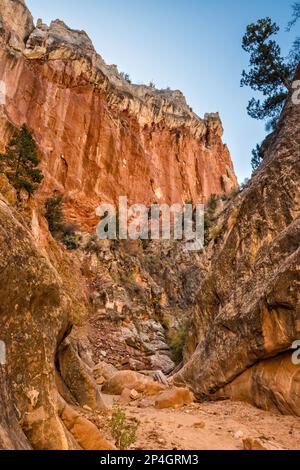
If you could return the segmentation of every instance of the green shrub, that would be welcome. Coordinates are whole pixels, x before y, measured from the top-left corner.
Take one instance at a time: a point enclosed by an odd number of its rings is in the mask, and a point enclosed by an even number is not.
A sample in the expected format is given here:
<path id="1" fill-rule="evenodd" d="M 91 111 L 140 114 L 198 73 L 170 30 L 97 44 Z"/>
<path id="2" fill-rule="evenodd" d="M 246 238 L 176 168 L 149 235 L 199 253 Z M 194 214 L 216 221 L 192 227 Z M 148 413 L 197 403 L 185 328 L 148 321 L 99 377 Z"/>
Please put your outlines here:
<path id="1" fill-rule="evenodd" d="M 204 215 L 204 241 L 205 245 L 208 245 L 210 238 L 210 234 L 211 222 L 206 212 Z"/>
<path id="2" fill-rule="evenodd" d="M 111 427 L 113 438 L 115 439 L 116 445 L 120 450 L 124 450 L 128 449 L 131 445 L 135 443 L 137 438 L 137 431 L 139 426 L 138 422 L 127 419 L 126 415 L 122 407 L 116 406 L 113 411 L 111 422 Z"/>
<path id="3" fill-rule="evenodd" d="M 52 234 L 55 238 L 61 242 L 70 250 L 77 250 L 80 246 L 80 242 L 76 231 L 78 231 L 78 227 L 74 225 L 64 223 L 63 204 L 63 198 L 60 194 L 47 199 L 45 203 L 45 217 L 48 222 L 49 229 Z"/>
<path id="4" fill-rule="evenodd" d="M 130 84 L 132 83 L 132 82 L 128 73 L 121 72 L 120 75 L 122 78 Z"/>
<path id="5" fill-rule="evenodd" d="M 185 322 L 181 324 L 181 325 L 174 336 L 173 337 L 170 342 L 170 348 L 172 355 L 172 357 L 175 363 L 178 364 L 183 361 L 183 351 L 185 346 L 188 324 L 189 323 Z"/>
<path id="6" fill-rule="evenodd" d="M 47 199 L 45 203 L 45 207 L 46 211 L 45 213 L 45 217 L 48 223 L 49 229 L 52 234 L 58 232 L 62 230 L 63 220 L 63 209 L 62 207 L 63 203 L 63 199 L 61 195 L 57 195 Z"/>
<path id="7" fill-rule="evenodd" d="M 218 202 L 218 197 L 216 195 L 212 195 L 208 203 L 208 210 L 211 212 L 215 212 L 217 208 Z"/>
<path id="8" fill-rule="evenodd" d="M 75 250 L 79 248 L 80 246 L 80 242 L 76 233 L 78 229 L 78 227 L 74 225 L 70 224 L 68 224 L 62 226 L 62 234 L 63 232 L 62 240 L 63 244 L 67 247 L 68 250 Z"/>
<path id="9" fill-rule="evenodd" d="M 75 250 L 79 248 L 80 247 L 80 243 L 76 235 L 77 234 L 65 234 L 63 237 L 63 243 L 69 251 L 70 250 Z"/>
<path id="10" fill-rule="evenodd" d="M 222 227 L 218 225 L 216 225 L 210 229 L 210 236 L 211 240 L 216 241 L 220 236 L 222 229 Z"/>
<path id="11" fill-rule="evenodd" d="M 99 243 L 99 239 L 98 239 L 97 235 L 92 235 L 89 239 L 84 248 L 84 250 L 88 253 L 94 253 L 97 255 L 98 255 L 102 252 L 101 247 Z"/>
<path id="12" fill-rule="evenodd" d="M 1 171 L 4 171 L 10 182 L 18 192 L 22 189 L 25 189 L 30 195 L 34 193 L 43 179 L 42 172 L 37 168 L 40 162 L 38 155 L 38 151 L 36 143 L 26 125 L 22 125 L 21 129 L 16 130 L 8 145 L 4 154 L 0 154 L 0 163 Z"/>

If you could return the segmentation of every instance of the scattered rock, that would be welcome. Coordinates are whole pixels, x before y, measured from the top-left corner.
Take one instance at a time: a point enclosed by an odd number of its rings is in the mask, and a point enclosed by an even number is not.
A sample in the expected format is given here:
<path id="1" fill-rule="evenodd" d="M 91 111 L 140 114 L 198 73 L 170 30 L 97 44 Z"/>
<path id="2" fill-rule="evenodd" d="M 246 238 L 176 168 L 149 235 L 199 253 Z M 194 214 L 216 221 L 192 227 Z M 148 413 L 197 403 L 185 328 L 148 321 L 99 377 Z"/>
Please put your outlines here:
<path id="1" fill-rule="evenodd" d="M 175 368 L 175 364 L 171 358 L 168 355 L 164 354 L 156 354 L 152 356 L 150 356 L 149 361 L 152 368 L 155 369 L 161 370 L 164 374 L 169 374 Z"/>
<path id="2" fill-rule="evenodd" d="M 96 381 L 97 385 L 104 385 L 102 384 L 106 381 L 105 377 L 101 376 L 97 378 Z"/>
<path id="3" fill-rule="evenodd" d="M 93 411 L 89 406 L 85 405 L 83 407 L 84 410 L 91 412 Z"/>
<path id="4" fill-rule="evenodd" d="M 271 451 L 278 450 L 284 450 L 283 448 L 276 444 L 269 441 L 258 438 L 248 438 L 243 440 L 244 451 L 245 450 L 258 451 L 263 450 L 267 450 Z"/>
<path id="5" fill-rule="evenodd" d="M 136 400 L 140 397 L 140 393 L 138 392 L 134 389 L 132 389 L 130 393 L 130 397 L 132 400 Z"/>
<path id="6" fill-rule="evenodd" d="M 100 362 L 93 368 L 93 372 L 95 379 L 98 379 L 100 377 L 104 377 L 105 380 L 108 380 L 113 377 L 114 374 L 118 371 L 117 368 L 112 365 L 105 362 Z"/>
<path id="7" fill-rule="evenodd" d="M 193 427 L 196 429 L 204 429 L 206 426 L 207 425 L 203 422 L 196 422 L 198 423 L 194 423 Z"/>

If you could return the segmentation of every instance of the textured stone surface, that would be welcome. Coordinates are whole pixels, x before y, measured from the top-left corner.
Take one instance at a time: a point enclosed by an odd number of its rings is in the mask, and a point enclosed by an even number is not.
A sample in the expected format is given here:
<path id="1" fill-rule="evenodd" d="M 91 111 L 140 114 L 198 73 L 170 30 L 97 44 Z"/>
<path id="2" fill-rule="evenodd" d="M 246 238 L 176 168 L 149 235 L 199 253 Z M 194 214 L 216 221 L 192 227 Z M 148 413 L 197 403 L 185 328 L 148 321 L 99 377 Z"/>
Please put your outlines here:
<path id="1" fill-rule="evenodd" d="M 299 126 L 300 108 L 289 101 L 283 113 L 276 136 L 269 150 L 267 158 L 247 187 L 235 200 L 220 220 L 222 235 L 211 253 L 210 270 L 201 283 L 192 327 L 189 336 L 189 351 L 194 350 L 184 367 L 175 377 L 176 383 L 190 383 L 198 398 L 205 398 L 231 384 L 227 389 L 229 395 L 241 397 L 266 409 L 276 407 L 284 412 L 300 415 L 300 386 L 298 369 L 292 366 L 292 342 L 300 338 L 299 288 L 300 284 L 300 222 L 299 213 L 300 191 L 300 149 Z"/>
<path id="2" fill-rule="evenodd" d="M 63 337 L 69 325 L 70 298 L 63 292 L 61 281 L 47 259 L 42 255 L 28 230 L 23 225 L 9 207 L 0 200 L 0 286 L 0 323 L 1 339 L 6 343 L 7 353 L 7 378 L 13 400 L 20 414 L 19 419 L 26 434 L 33 447 L 40 449 L 47 448 L 68 448 L 68 442 L 62 425 L 58 417 L 56 407 L 56 390 L 54 360 L 57 345 Z"/>
<path id="3" fill-rule="evenodd" d="M 0 450 L 29 450 L 31 447 L 18 422 L 14 407 L 12 398 L 7 387 L 7 380 L 6 367 L 1 365 L 0 366 Z"/>
<path id="4" fill-rule="evenodd" d="M 124 389 L 128 389 L 130 390 L 134 389 L 139 392 L 144 391 L 146 388 L 147 384 L 151 382 L 151 379 L 143 375 L 133 371 L 118 371 L 103 385 L 102 390 L 105 393 L 113 395 L 121 395 Z"/>
<path id="5" fill-rule="evenodd" d="M 0 48 L 0 79 L 5 80 L 7 92 L 5 112 L 6 118 L 0 126 L 1 141 L 7 139 L 7 120 L 18 126 L 25 122 L 31 128 L 43 154 L 42 166 L 45 178 L 40 194 L 41 200 L 55 190 L 63 191 L 66 196 L 68 215 L 88 229 L 98 222 L 94 212 L 100 201 L 115 201 L 119 195 L 127 195 L 130 202 L 151 204 L 155 201 L 164 203 L 206 200 L 213 194 L 228 191 L 237 184 L 228 150 L 221 140 L 223 130 L 218 114 L 207 114 L 202 120 L 195 115 L 187 105 L 180 91 L 156 90 L 150 87 L 129 84 L 119 75 L 115 66 L 108 66 L 95 51 L 89 39 L 84 32 L 70 30 L 63 22 L 56 20 L 48 28 L 41 25 L 33 30 L 26 43 L 26 50 L 11 57 L 6 35 L 2 35 L 2 44 Z M 2 0 L 7 7 L 15 4 L 14 0 Z M 5 22 L 7 34 L 13 26 L 11 22 Z M 31 18 L 28 11 L 27 22 Z"/>
<path id="6" fill-rule="evenodd" d="M 113 376 L 117 371 L 117 369 L 112 365 L 104 362 L 100 362 L 94 367 L 93 372 L 94 376 L 96 380 L 100 378 L 104 378 L 104 380 L 107 380 L 113 377 Z"/>
<path id="7" fill-rule="evenodd" d="M 101 450 L 116 450 L 115 446 L 108 441 L 101 433 L 96 426 L 87 419 L 79 414 L 79 413 L 70 406 L 66 404 L 62 404 L 60 411 L 60 416 L 65 426 L 68 430 L 75 440 L 79 445 L 81 449 L 92 451 Z"/>
<path id="8" fill-rule="evenodd" d="M 13 53 L 22 51 L 25 47 L 25 43 L 31 32 L 33 31 L 34 27 L 33 19 L 25 4 L 24 0 L 1 0 L 0 23 L 0 36 L 12 51 Z"/>
<path id="9" fill-rule="evenodd" d="M 64 425 L 59 413 L 61 400 L 59 392 L 73 404 L 72 393 L 79 402 L 92 404 L 101 407 L 97 399 L 102 400 L 93 379 L 92 374 L 76 352 L 67 347 L 68 342 L 64 338 L 70 334 L 76 305 L 68 291 L 68 287 L 37 243 L 26 226 L 27 222 L 20 214 L 12 209 L 0 197 L 0 339 L 6 343 L 7 360 L 5 365 L 0 368 L 0 448 L 25 449 L 32 447 L 36 449 L 58 450 L 77 449 L 79 444 Z M 65 380 L 56 371 L 57 364 Z"/>
<path id="10" fill-rule="evenodd" d="M 86 405 L 93 409 L 97 410 L 105 408 L 105 406 L 98 388 L 93 376 L 92 371 L 87 368 L 81 359 L 70 341 L 67 339 L 60 345 L 58 353 L 58 359 L 59 371 L 68 388 L 79 404 L 82 406 Z"/>
<path id="11" fill-rule="evenodd" d="M 159 395 L 155 401 L 155 407 L 159 409 L 172 408 L 179 408 L 190 404 L 194 402 L 194 397 L 192 393 L 188 389 L 184 388 L 174 388 L 164 392 L 160 395 Z"/>
<path id="12" fill-rule="evenodd" d="M 0 173 L 0 192 L 1 194 L 11 206 L 15 205 L 17 201 L 17 194 L 15 189 L 10 185 L 8 180 L 6 176 L 5 175 Z"/>

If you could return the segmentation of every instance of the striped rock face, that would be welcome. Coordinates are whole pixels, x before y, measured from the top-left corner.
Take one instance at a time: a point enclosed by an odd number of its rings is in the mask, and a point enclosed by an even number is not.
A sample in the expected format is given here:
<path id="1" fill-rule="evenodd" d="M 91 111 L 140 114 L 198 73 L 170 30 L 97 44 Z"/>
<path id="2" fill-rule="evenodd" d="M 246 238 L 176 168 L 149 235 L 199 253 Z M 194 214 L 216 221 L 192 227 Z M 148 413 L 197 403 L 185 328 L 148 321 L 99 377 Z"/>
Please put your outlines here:
<path id="1" fill-rule="evenodd" d="M 233 202 L 223 218 L 218 222 L 222 228 L 222 234 L 211 254 L 210 268 L 200 284 L 185 366 L 175 378 L 176 382 L 189 384 L 199 399 L 215 394 L 248 401 L 267 410 L 275 408 L 284 413 L 300 415 L 300 374 L 299 361 L 300 317 L 299 289 L 300 283 L 300 226 L 299 211 L 300 191 L 299 128 L 300 106 L 289 99 L 285 107 L 265 160 L 246 188 Z"/>
<path id="2" fill-rule="evenodd" d="M 116 66 L 108 66 L 96 52 L 89 38 L 84 32 L 71 30 L 60 20 L 53 21 L 49 27 L 40 21 L 34 27 L 31 15 L 22 2 L 14 0 L 2 0 L 0 17 L 2 26 L 0 34 L 0 77 L 6 94 L 0 124 L 0 135 L 2 144 L 6 142 L 11 132 L 11 125 L 18 126 L 26 122 L 37 141 L 42 154 L 42 167 L 45 178 L 38 196 L 42 201 L 56 190 L 61 191 L 67 196 L 69 217 L 87 229 L 94 228 L 96 223 L 95 210 L 101 202 L 116 202 L 119 196 L 127 196 L 131 204 L 136 204 L 202 202 L 206 201 L 213 195 L 231 191 L 237 184 L 229 151 L 222 141 L 223 128 L 218 114 L 207 114 L 202 120 L 193 112 L 180 91 L 158 90 L 148 86 L 130 84 L 119 75 Z"/>

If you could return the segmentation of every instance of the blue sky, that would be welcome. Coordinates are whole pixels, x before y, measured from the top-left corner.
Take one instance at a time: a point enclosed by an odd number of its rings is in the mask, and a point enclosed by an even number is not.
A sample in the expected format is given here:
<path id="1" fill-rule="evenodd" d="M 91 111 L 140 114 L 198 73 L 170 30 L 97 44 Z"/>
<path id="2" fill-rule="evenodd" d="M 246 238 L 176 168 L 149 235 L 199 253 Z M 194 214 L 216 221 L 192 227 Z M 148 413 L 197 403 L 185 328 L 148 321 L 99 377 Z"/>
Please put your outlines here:
<path id="1" fill-rule="evenodd" d="M 242 181 L 251 174 L 251 150 L 265 135 L 264 123 L 251 119 L 246 112 L 247 103 L 254 93 L 250 90 L 240 87 L 241 70 L 248 65 L 248 57 L 241 47 L 241 41 L 247 24 L 265 16 L 270 16 L 283 28 L 278 38 L 284 53 L 288 52 L 295 33 L 286 33 L 285 28 L 290 18 L 292 0 L 253 0 L 249 2 L 238 0 L 129 0 L 52 0 L 48 3 L 37 0 L 25 0 L 36 20 L 39 16 L 48 24 L 52 19 L 61 18 L 72 28 L 85 30 L 91 38 L 97 50 L 108 63 L 118 65 L 120 71 L 127 72 L 135 83 L 148 83 L 152 81 L 160 88 L 169 87 L 182 90 L 189 104 L 200 117 L 206 112 L 220 112 L 225 131 L 224 140 L 229 146 L 239 180 Z"/>

